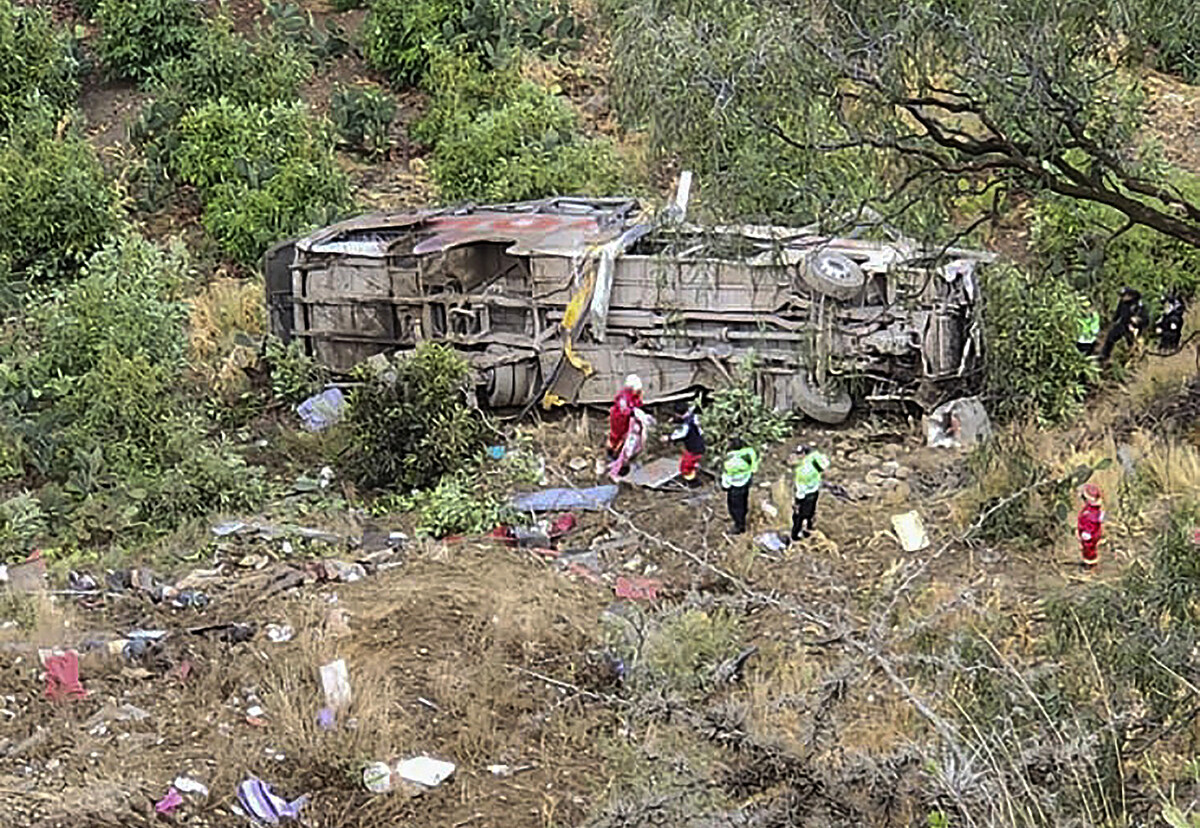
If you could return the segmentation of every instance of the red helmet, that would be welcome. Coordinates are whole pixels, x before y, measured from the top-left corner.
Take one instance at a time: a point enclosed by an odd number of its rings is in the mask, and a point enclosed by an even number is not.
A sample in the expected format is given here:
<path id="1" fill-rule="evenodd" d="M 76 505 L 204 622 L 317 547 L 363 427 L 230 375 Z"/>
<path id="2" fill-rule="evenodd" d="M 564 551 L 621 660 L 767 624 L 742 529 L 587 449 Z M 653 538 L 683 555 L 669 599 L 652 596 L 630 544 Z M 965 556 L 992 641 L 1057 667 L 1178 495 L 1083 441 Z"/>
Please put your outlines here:
<path id="1" fill-rule="evenodd" d="M 1096 484 L 1088 483 L 1082 488 L 1082 493 L 1085 498 L 1090 501 L 1097 501 L 1101 500 L 1102 496 L 1101 490 Z"/>

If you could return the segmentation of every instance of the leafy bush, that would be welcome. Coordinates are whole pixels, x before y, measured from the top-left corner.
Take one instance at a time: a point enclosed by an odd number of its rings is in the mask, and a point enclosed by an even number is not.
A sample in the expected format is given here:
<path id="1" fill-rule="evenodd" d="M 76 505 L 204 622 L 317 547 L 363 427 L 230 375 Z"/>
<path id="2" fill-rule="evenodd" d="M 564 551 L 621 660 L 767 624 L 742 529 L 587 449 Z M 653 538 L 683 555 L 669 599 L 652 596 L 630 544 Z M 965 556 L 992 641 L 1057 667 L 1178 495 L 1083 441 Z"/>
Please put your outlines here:
<path id="1" fill-rule="evenodd" d="M 585 193 L 602 196 L 617 191 L 621 180 L 620 162 L 612 144 L 607 139 L 582 137 L 578 117 L 567 100 L 531 83 L 520 84 L 508 100 L 497 102 L 495 108 L 476 112 L 461 110 L 446 123 L 436 142 L 430 167 L 435 182 L 444 198 L 452 200 L 470 198 L 499 201 L 528 199 L 557 194 Z"/>
<path id="2" fill-rule="evenodd" d="M 47 108 L 56 116 L 73 104 L 78 90 L 78 65 L 69 35 L 54 26 L 49 13 L 44 9 L 16 4 L 9 0 L 0 0 L 0 133 L 6 133 L 29 108 Z"/>
<path id="3" fill-rule="evenodd" d="M 713 684 L 716 670 L 721 663 L 737 654 L 741 641 L 741 630 L 737 618 L 722 610 L 708 612 L 698 609 L 689 608 L 649 617 L 639 613 L 629 617 L 607 619 L 606 639 L 625 666 L 626 682 L 635 689 L 688 697 L 702 696 Z"/>
<path id="4" fill-rule="evenodd" d="M 583 26 L 574 15 L 570 5 L 563 0 L 465 0 L 458 22 L 461 32 L 460 38 L 473 53 L 477 54 L 493 67 L 508 65 L 521 50 L 541 54 L 551 54 L 578 48 Z"/>
<path id="5" fill-rule="evenodd" d="M 104 63 L 114 74 L 140 81 L 151 77 L 155 69 L 168 60 L 188 53 L 193 47 L 203 23 L 201 7 L 192 0 L 100 0 L 96 13 L 96 19 L 101 29 L 98 51 Z"/>
<path id="6" fill-rule="evenodd" d="M 215 187 L 205 204 L 202 221 L 205 228 L 225 252 L 244 265 L 252 267 L 272 243 L 309 229 L 332 223 L 346 210 L 348 203 L 348 187 L 345 177 L 331 165 L 291 158 L 257 185 L 243 181 L 232 181 Z"/>
<path id="7" fill-rule="evenodd" d="M 446 42 L 443 30 L 448 27 L 452 29 L 459 11 L 459 0 L 373 0 L 363 26 L 363 41 L 364 55 L 372 67 L 386 76 L 393 85 L 399 87 L 416 85 L 423 79 L 430 49 Z"/>
<path id="8" fill-rule="evenodd" d="M 284 37 L 271 33 L 254 40 L 239 35 L 228 18 L 217 17 L 198 30 L 189 51 L 163 62 L 150 86 L 157 98 L 174 102 L 182 108 L 222 98 L 241 105 L 257 104 L 263 106 L 278 102 L 294 100 L 299 87 L 312 73 L 312 64 L 305 50 Z"/>
<path id="9" fill-rule="evenodd" d="M 312 119 L 303 103 L 277 103 L 263 109 L 220 99 L 205 104 L 183 115 L 179 128 L 180 142 L 171 162 L 182 180 L 199 188 L 204 207 L 203 223 L 223 249 L 244 264 L 253 264 L 271 242 L 316 225 L 330 222 L 348 206 L 348 186 L 344 175 L 334 162 L 329 125 Z"/>
<path id="10" fill-rule="evenodd" d="M 20 461 L 48 483 L 38 492 L 39 501 L 65 536 L 79 542 L 104 541 L 118 534 L 168 528 L 180 520 L 231 503 L 249 504 L 258 497 L 257 472 L 226 450 L 205 441 L 206 422 L 184 395 L 186 306 L 177 298 L 178 289 L 188 267 L 183 245 L 164 250 L 132 233 L 113 241 L 92 256 L 78 282 L 56 289 L 30 310 L 25 338 L 37 347 L 9 348 L 15 364 L 0 385 L 0 407 L 9 426 L 22 440 Z"/>
<path id="11" fill-rule="evenodd" d="M 0 133 L 0 255 L 14 274 L 35 281 L 72 273 L 107 237 L 117 223 L 117 196 L 91 146 L 72 128 L 66 128 L 58 138 L 52 114 L 44 108 L 23 116 L 7 133 Z"/>
<path id="12" fill-rule="evenodd" d="M 1117 233 L 1124 224 L 1123 218 L 1107 207 L 1058 198 L 1043 198 L 1035 204 L 1031 229 L 1031 243 L 1043 267 L 1090 296 L 1096 307 L 1111 311 L 1117 304 L 1120 287 L 1128 285 L 1141 291 L 1152 313 L 1156 313 L 1163 293 L 1173 290 L 1192 297 L 1200 286 L 1200 249 L 1144 227 L 1131 227 Z M 1200 185 L 1181 176 L 1176 182 L 1186 191 L 1189 184 L 1200 192 Z"/>
<path id="13" fill-rule="evenodd" d="M 733 384 L 717 390 L 710 395 L 701 414 L 701 423 L 710 452 L 722 456 L 728 449 L 730 438 L 738 436 L 748 445 L 761 448 L 788 439 L 795 424 L 791 412 L 778 411 L 768 406 L 755 390 L 754 360 L 750 357 L 739 364 L 735 373 Z"/>
<path id="14" fill-rule="evenodd" d="M 296 339 L 285 345 L 278 337 L 271 335 L 266 340 L 264 358 L 269 372 L 272 396 L 288 404 L 296 405 L 321 390 L 328 380 L 326 369 L 313 358 L 304 353 L 302 341 Z"/>
<path id="15" fill-rule="evenodd" d="M 467 472 L 460 472 L 443 476 L 435 487 L 418 493 L 411 499 L 418 515 L 416 530 L 418 534 L 439 538 L 449 535 L 484 533 L 503 523 L 508 523 L 518 517 L 503 496 L 483 485 L 478 475 Z"/>
<path id="16" fill-rule="evenodd" d="M 384 91 L 375 88 L 358 86 L 348 87 L 339 85 L 333 89 L 331 101 L 331 115 L 336 128 L 343 141 L 352 146 L 374 154 L 386 153 L 389 145 L 388 131 L 396 113 L 395 100 Z"/>
<path id="17" fill-rule="evenodd" d="M 1002 420 L 1030 413 L 1045 423 L 1061 421 L 1076 411 L 1097 371 L 1094 362 L 1080 354 L 1075 345 L 1079 320 L 1086 310 L 1078 293 L 1062 279 L 1036 278 L 1008 265 L 988 268 L 983 279 L 986 356 L 986 387 L 991 413 Z"/>
<path id="18" fill-rule="evenodd" d="M 392 369 L 380 375 L 361 368 L 359 379 L 364 382 L 350 394 L 345 423 L 351 436 L 347 462 L 351 476 L 364 486 L 383 489 L 414 489 L 435 487 L 444 475 L 468 466 L 483 446 L 486 430 L 482 415 L 466 401 L 465 389 L 472 370 L 462 357 L 446 346 L 429 342 L 420 344 L 415 351 L 394 361 Z"/>

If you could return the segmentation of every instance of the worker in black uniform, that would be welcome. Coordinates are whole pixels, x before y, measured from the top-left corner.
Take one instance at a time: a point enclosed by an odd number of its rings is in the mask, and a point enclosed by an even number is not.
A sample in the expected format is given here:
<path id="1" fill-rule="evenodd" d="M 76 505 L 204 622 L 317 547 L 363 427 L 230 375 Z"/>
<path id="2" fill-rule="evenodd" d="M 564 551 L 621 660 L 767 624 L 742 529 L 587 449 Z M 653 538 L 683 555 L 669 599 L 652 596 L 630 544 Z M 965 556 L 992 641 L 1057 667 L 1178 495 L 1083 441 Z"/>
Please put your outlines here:
<path id="1" fill-rule="evenodd" d="M 1147 312 L 1139 291 L 1127 286 L 1122 288 L 1112 324 L 1107 334 L 1101 350 L 1100 359 L 1106 362 L 1117 342 L 1124 338 L 1131 346 L 1147 327 Z"/>
<path id="2" fill-rule="evenodd" d="M 1186 306 L 1182 299 L 1172 292 L 1164 297 L 1163 311 L 1155 325 L 1155 332 L 1161 349 L 1171 351 L 1179 348 L 1181 339 L 1184 317 Z"/>

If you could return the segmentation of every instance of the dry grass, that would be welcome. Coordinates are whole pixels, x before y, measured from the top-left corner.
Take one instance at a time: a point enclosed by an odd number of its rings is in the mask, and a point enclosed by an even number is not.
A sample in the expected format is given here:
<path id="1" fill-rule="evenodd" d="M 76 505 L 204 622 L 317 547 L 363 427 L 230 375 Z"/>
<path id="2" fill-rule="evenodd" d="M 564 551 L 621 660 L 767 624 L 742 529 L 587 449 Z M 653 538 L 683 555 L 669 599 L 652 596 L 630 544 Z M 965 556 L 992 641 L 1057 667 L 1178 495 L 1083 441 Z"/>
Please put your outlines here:
<path id="1" fill-rule="evenodd" d="M 256 279 L 244 280 L 220 276 L 204 286 L 199 293 L 189 300 L 189 348 L 192 367 L 204 382 L 226 396 L 235 395 L 245 389 L 246 377 L 244 370 L 254 365 L 257 358 L 257 344 L 265 332 L 265 312 L 262 283 Z"/>

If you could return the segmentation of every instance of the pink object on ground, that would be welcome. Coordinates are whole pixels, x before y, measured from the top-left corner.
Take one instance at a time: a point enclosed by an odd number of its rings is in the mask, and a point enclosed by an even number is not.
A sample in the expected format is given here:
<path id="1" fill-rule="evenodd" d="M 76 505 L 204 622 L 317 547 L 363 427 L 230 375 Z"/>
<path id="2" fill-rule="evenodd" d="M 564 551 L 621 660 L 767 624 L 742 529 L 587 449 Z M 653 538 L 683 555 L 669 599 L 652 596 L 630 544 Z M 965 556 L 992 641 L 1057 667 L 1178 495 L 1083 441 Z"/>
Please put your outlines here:
<path id="1" fill-rule="evenodd" d="M 54 655 L 47 657 L 45 661 L 46 673 L 46 684 L 45 695 L 49 698 L 56 701 L 66 698 L 77 699 L 85 698 L 88 694 L 80 682 L 78 654 L 72 650 L 60 655 Z"/>
<path id="2" fill-rule="evenodd" d="M 657 596 L 657 590 L 663 585 L 658 580 L 646 578 L 635 578 L 631 579 L 621 576 L 616 579 L 615 592 L 617 597 L 635 600 L 655 600 Z"/>
<path id="3" fill-rule="evenodd" d="M 557 538 L 570 532 L 576 527 L 577 519 L 575 515 L 571 513 L 565 513 L 558 516 L 551 525 L 549 531 L 550 538 Z"/>
<path id="4" fill-rule="evenodd" d="M 178 790 L 172 786 L 164 797 L 159 802 L 155 803 L 155 811 L 158 813 L 169 813 L 183 803 L 184 799 Z"/>

